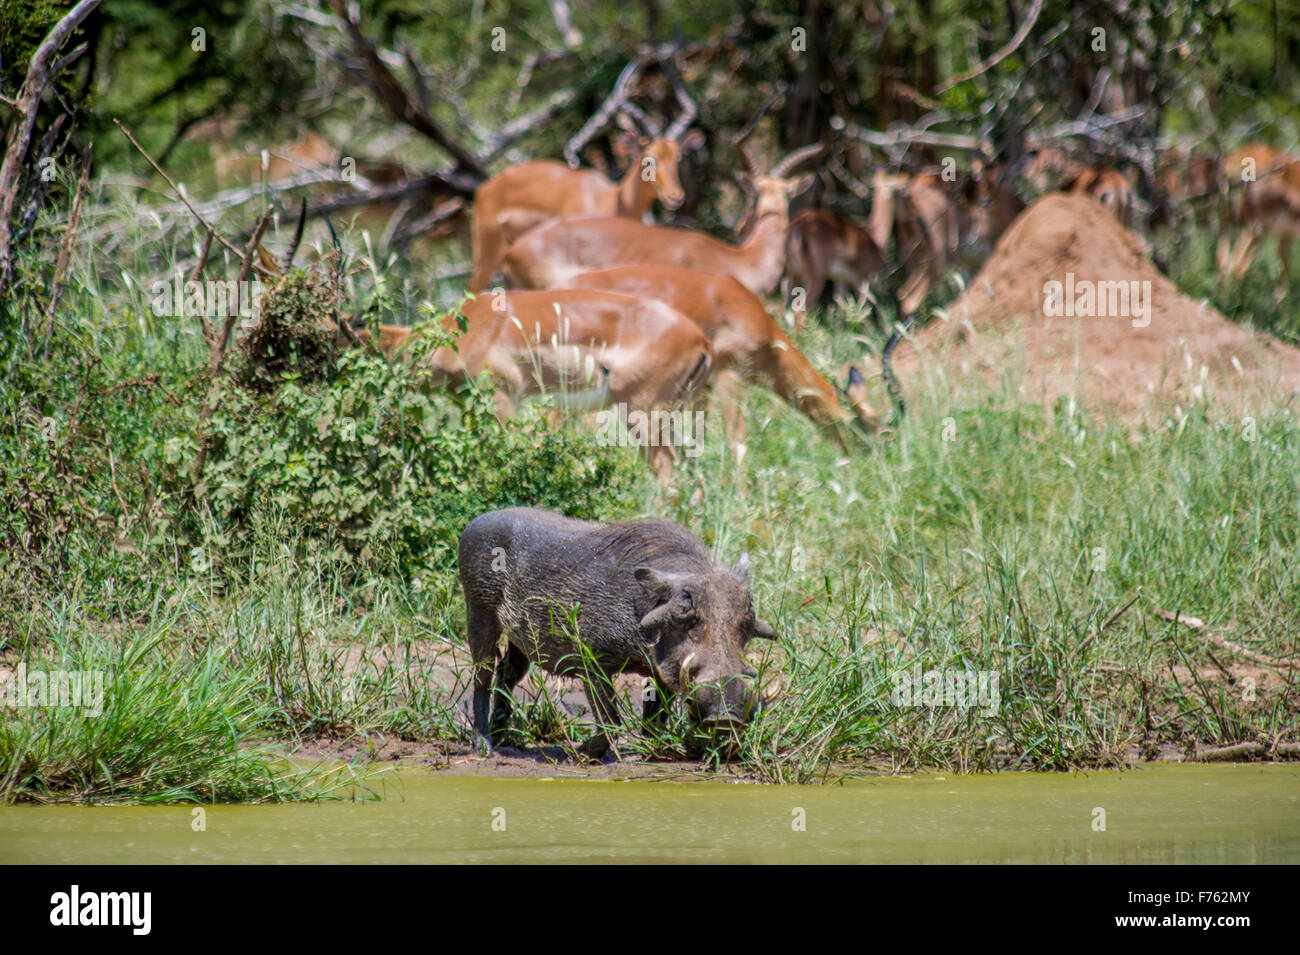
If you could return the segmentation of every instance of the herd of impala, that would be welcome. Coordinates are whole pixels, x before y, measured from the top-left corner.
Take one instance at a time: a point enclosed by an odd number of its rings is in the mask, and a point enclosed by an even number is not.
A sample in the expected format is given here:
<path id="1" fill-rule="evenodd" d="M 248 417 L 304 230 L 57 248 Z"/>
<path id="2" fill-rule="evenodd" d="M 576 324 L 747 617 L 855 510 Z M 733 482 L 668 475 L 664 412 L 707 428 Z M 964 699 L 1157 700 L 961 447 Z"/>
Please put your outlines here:
<path id="1" fill-rule="evenodd" d="M 814 178 L 797 172 L 825 155 L 825 146 L 805 146 L 761 173 L 745 147 L 754 123 L 734 143 L 755 201 L 745 241 L 731 245 L 699 231 L 648 224 L 654 200 L 675 211 L 685 197 L 678 172 L 683 123 L 641 145 L 641 153 L 620 182 L 549 160 L 517 164 L 485 182 L 476 193 L 472 216 L 473 270 L 468 290 L 477 296 L 461 311 L 468 324 L 455 349 L 439 349 L 430 360 L 433 375 L 461 382 L 486 370 L 496 379 L 499 411 L 509 416 L 518 400 L 540 392 L 560 392 L 567 409 L 592 410 L 619 403 L 650 415 L 700 401 L 699 389 L 710 384 L 720 398 L 728 440 L 738 448 L 746 436 L 737 393 L 742 380 L 765 386 L 814 422 L 846 450 L 851 426 L 869 434 L 880 428 L 880 418 L 867 401 L 864 375 L 850 366 L 843 391 L 830 383 L 795 346 L 763 303 L 784 281 L 796 325 L 838 286 L 858 289 L 901 262 L 900 312 L 910 317 L 933 286 L 953 268 L 976 269 L 1024 206 L 1009 186 L 1013 175 L 1023 177 L 1038 191 L 1062 190 L 1092 197 L 1127 225 L 1134 216 L 1136 183 L 1117 169 L 1082 166 L 1057 149 L 1037 148 L 1010 170 L 976 162 L 958 183 L 931 171 L 907 176 L 877 172 L 870 183 L 871 213 L 864 226 L 823 208 L 790 215 L 790 203 Z M 1224 224 L 1239 231 L 1235 244 L 1221 236 L 1219 267 L 1240 279 L 1266 234 L 1277 235 L 1284 269 L 1292 240 L 1300 233 L 1300 162 L 1267 146 L 1243 147 L 1221 162 L 1166 153 L 1160 183 L 1176 205 L 1211 196 L 1223 199 Z M 662 480 L 670 478 L 677 457 L 669 439 L 644 449 Z M 410 330 L 382 325 L 379 346 L 392 356 L 406 344 Z M 499 270 L 512 289 L 490 287 Z M 882 373 L 893 394 L 886 352 Z"/>

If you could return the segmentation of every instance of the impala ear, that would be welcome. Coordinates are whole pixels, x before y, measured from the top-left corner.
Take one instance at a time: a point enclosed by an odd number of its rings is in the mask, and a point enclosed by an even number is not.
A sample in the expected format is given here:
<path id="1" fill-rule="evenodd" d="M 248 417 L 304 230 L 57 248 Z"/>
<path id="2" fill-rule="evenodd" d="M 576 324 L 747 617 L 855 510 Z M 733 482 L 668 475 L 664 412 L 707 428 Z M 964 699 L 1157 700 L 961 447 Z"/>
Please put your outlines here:
<path id="1" fill-rule="evenodd" d="M 793 180 L 790 193 L 791 197 L 799 195 L 811 187 L 817 176 L 813 173 L 806 173 Z"/>
<path id="2" fill-rule="evenodd" d="M 866 380 L 856 365 L 850 365 L 844 394 L 852 401 L 856 402 L 865 400 L 866 394 Z"/>

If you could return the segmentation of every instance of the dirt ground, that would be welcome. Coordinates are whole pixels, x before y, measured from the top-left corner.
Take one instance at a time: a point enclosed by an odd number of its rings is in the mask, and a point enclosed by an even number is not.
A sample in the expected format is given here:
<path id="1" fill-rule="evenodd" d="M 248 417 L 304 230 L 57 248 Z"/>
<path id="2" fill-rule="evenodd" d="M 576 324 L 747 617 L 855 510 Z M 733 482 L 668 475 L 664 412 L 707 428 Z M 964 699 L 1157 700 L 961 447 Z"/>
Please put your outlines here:
<path id="1" fill-rule="evenodd" d="M 1300 387 L 1300 350 L 1228 321 L 1209 304 L 1188 299 L 1148 259 L 1143 243 L 1092 199 L 1055 193 L 1039 200 L 1011 224 L 988 261 L 963 294 L 912 339 L 899 344 L 893 364 L 906 392 L 937 376 L 941 390 L 978 374 L 995 381 L 1008 371 L 1019 374 L 1021 397 L 1053 407 L 1058 398 L 1073 399 L 1085 408 L 1134 421 L 1161 422 L 1178 406 L 1186 409 L 1206 401 L 1243 415 L 1295 398 Z M 1066 283 L 1069 272 L 1076 282 L 1138 282 L 1151 311 L 1146 316 L 1068 317 L 1054 315 L 1045 287 L 1048 282 Z"/>

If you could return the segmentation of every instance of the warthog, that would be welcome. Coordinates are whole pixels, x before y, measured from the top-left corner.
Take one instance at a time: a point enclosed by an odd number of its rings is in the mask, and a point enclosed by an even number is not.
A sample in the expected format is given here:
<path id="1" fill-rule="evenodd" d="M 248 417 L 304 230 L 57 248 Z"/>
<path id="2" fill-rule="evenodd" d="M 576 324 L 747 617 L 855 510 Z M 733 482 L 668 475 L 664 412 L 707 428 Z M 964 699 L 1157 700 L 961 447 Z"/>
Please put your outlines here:
<path id="1" fill-rule="evenodd" d="M 652 677 L 656 692 L 646 700 L 645 716 L 660 717 L 665 704 L 680 693 L 690 716 L 701 725 L 726 729 L 746 723 L 754 713 L 757 698 L 747 678 L 757 676 L 740 655 L 751 637 L 776 638 L 771 626 L 756 618 L 746 582 L 749 566 L 746 554 L 732 570 L 717 565 L 696 538 L 674 523 L 652 521 L 605 525 L 571 519 L 545 510 L 514 508 L 481 514 L 466 527 L 459 545 L 459 570 L 467 607 L 468 637 L 474 665 L 473 719 L 476 746 L 487 753 L 511 714 L 511 691 L 533 662 L 553 673 L 581 678 L 596 719 L 604 727 L 619 722 L 610 675 L 622 672 Z M 581 745 L 580 752 L 591 759 L 601 757 L 611 744 L 603 730 Z M 497 656 L 501 635 L 507 639 L 504 657 Z"/>

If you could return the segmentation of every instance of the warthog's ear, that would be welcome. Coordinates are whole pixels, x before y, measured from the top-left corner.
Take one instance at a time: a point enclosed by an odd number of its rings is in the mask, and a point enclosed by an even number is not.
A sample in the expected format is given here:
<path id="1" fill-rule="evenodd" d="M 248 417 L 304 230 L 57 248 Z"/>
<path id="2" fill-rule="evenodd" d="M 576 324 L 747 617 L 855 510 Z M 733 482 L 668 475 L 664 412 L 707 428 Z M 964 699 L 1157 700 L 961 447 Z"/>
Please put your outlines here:
<path id="1" fill-rule="evenodd" d="M 751 637 L 773 640 L 777 638 L 775 631 L 770 625 L 756 617 Z"/>
<path id="2" fill-rule="evenodd" d="M 668 575 L 663 574 L 648 566 L 643 565 L 634 569 L 634 577 L 642 586 L 649 595 L 659 600 L 667 600 L 674 594 L 676 581 Z"/>
<path id="3" fill-rule="evenodd" d="M 642 566 L 635 569 L 634 576 L 656 604 L 640 621 L 640 625 L 643 629 L 652 630 L 664 625 L 673 617 L 676 603 L 673 598 L 682 590 L 683 580 L 677 575 L 663 574 L 647 566 Z"/>
<path id="4" fill-rule="evenodd" d="M 750 560 L 747 552 L 743 552 L 733 569 L 733 573 L 742 581 L 747 581 L 750 571 Z"/>

